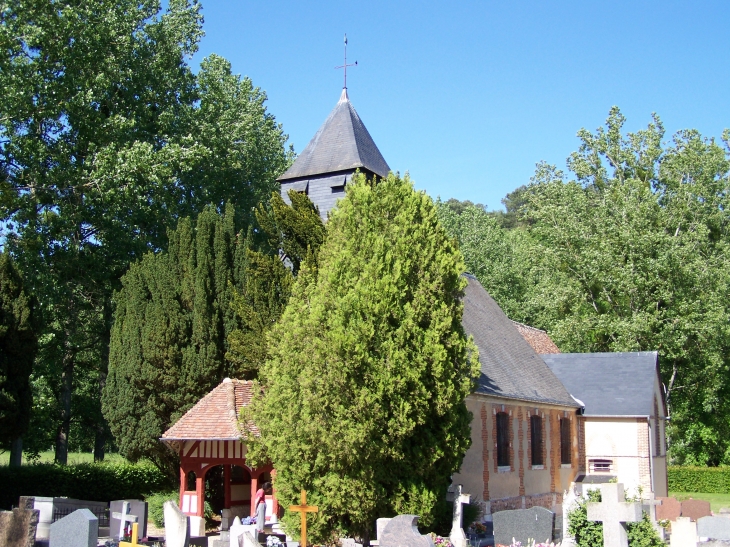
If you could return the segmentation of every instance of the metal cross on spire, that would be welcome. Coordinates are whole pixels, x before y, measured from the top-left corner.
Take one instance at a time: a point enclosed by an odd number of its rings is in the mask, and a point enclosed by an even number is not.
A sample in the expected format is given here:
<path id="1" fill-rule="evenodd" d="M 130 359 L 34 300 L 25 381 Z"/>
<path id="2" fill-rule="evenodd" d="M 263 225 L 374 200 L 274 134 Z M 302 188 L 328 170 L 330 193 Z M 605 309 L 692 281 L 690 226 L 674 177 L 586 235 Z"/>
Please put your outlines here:
<path id="1" fill-rule="evenodd" d="M 344 64 L 340 66 L 335 67 L 335 69 L 344 68 L 344 89 L 347 89 L 347 82 L 346 78 L 347 72 L 347 66 L 357 66 L 357 60 L 352 64 L 347 64 L 347 37 L 345 33 L 344 40 Z"/>

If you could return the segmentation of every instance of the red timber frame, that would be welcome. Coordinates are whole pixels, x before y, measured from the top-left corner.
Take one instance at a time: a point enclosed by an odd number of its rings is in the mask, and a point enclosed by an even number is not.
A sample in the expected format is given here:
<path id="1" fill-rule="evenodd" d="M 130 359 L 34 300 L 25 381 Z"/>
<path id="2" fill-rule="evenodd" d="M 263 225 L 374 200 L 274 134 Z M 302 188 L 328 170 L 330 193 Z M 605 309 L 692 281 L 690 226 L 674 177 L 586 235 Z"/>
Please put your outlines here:
<path id="1" fill-rule="evenodd" d="M 177 442 L 177 451 L 180 457 L 180 507 L 185 514 L 193 516 L 204 516 L 204 489 L 206 473 L 212 468 L 219 465 L 224 465 L 224 476 L 225 508 L 231 508 L 231 465 L 237 465 L 248 471 L 251 477 L 250 514 L 255 515 L 254 503 L 255 493 L 259 487 L 259 478 L 264 473 L 268 473 L 275 477 L 275 471 L 270 464 L 257 468 L 252 468 L 246 464 L 246 446 L 239 440 L 187 440 Z M 195 473 L 196 482 L 194 491 L 187 490 L 187 477 L 190 472 Z M 266 496 L 273 501 L 273 515 L 278 514 L 279 508 L 275 493 L 271 496 Z"/>

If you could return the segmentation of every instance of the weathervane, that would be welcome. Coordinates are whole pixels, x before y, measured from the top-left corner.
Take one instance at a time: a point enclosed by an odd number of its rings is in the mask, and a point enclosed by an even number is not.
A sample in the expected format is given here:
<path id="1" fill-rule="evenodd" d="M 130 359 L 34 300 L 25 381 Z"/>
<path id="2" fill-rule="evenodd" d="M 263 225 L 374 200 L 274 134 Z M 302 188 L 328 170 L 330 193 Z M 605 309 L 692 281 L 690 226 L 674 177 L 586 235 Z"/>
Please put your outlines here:
<path id="1" fill-rule="evenodd" d="M 347 37 L 345 33 L 344 42 L 344 65 L 335 67 L 337 69 L 344 68 L 344 89 L 347 89 L 347 66 L 357 66 L 357 61 L 354 62 L 354 64 L 347 64 Z"/>

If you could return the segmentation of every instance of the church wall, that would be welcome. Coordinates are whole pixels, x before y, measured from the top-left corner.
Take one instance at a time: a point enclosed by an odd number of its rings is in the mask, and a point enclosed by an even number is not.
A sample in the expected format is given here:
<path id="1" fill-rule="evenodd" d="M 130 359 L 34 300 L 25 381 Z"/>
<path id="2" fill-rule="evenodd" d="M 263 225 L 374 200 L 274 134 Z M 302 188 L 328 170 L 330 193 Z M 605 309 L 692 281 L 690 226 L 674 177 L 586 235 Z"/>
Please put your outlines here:
<path id="1" fill-rule="evenodd" d="M 463 485 L 463 491 L 484 504 L 487 513 L 508 509 L 542 506 L 559 512 L 562 501 L 562 491 L 567 490 L 582 464 L 579 459 L 581 426 L 574 408 L 555 407 L 473 394 L 467 398 L 466 404 L 473 416 L 471 427 L 472 444 L 465 457 L 459 472 L 453 475 L 453 483 Z M 497 466 L 497 435 L 496 416 L 500 411 L 509 415 L 509 466 Z M 536 412 L 542 419 L 542 464 L 531 465 L 531 418 Z M 569 418 L 571 425 L 572 454 L 570 464 L 561 464 L 560 439 L 560 418 Z"/>
<path id="2" fill-rule="evenodd" d="M 606 474 L 615 475 L 629 493 L 633 495 L 640 485 L 646 493 L 651 490 L 650 462 L 650 448 L 649 443 L 653 441 L 647 418 L 599 418 L 589 417 L 585 419 L 586 455 L 586 463 L 589 474 L 598 474 L 591 467 L 591 460 L 611 460 L 611 471 Z"/>

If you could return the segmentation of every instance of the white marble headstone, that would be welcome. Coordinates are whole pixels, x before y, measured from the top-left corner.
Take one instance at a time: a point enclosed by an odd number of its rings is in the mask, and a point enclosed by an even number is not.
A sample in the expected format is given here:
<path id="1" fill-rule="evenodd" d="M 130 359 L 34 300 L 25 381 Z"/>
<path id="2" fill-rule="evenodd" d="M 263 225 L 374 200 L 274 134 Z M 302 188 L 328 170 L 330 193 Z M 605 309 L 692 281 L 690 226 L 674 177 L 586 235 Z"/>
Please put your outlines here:
<path id="1" fill-rule="evenodd" d="M 165 501 L 163 508 L 165 527 L 165 533 L 166 547 L 188 547 L 190 536 L 188 517 L 180 510 L 174 501 Z"/>

